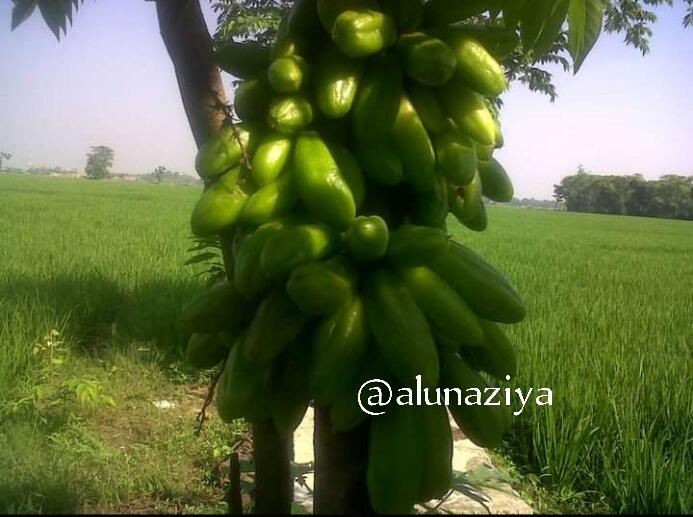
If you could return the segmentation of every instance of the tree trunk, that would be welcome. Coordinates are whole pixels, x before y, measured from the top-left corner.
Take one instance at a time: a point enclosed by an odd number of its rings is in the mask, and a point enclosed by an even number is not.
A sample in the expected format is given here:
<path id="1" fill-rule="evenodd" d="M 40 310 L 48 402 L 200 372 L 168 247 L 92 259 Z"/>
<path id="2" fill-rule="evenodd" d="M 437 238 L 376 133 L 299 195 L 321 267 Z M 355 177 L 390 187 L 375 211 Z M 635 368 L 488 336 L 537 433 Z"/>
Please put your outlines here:
<path id="1" fill-rule="evenodd" d="M 373 514 L 369 499 L 366 483 L 366 476 L 368 453 L 368 437 L 369 427 L 367 422 L 350 432 L 338 433 L 332 429 L 329 408 L 316 408 L 314 438 L 315 464 L 314 514 L 332 514 L 363 515 Z"/>
<path id="2" fill-rule="evenodd" d="M 198 0 L 157 0 L 156 4 L 161 35 L 173 63 L 186 114 L 195 140 L 198 147 L 208 140 L 213 133 L 220 129 L 225 119 L 226 114 L 224 108 L 227 103 L 227 99 L 219 70 L 213 58 L 212 41 L 206 26 L 200 5 Z"/>
<path id="3" fill-rule="evenodd" d="M 213 58 L 213 45 L 198 0 L 156 0 L 157 11 L 161 35 L 173 64 L 185 111 L 195 140 L 198 147 L 205 143 L 213 134 L 221 128 L 226 118 L 227 99 L 219 70 Z M 279 436 L 271 421 L 256 423 L 253 427 L 254 460 L 256 475 L 256 513 L 290 513 L 293 486 L 290 470 L 291 436 Z M 225 263 L 228 269 L 230 264 L 225 253 Z"/>

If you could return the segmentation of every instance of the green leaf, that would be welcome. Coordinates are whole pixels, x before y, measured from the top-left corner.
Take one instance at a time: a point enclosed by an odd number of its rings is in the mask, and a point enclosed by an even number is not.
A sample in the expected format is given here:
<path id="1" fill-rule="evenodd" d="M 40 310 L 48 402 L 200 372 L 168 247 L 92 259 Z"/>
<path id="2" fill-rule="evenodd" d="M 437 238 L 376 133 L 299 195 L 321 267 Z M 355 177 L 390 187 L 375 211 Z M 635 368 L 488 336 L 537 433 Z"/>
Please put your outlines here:
<path id="1" fill-rule="evenodd" d="M 527 0 L 524 7 L 521 18 L 521 38 L 524 51 L 532 53 L 534 60 L 538 59 L 550 49 L 560 34 L 568 9 L 569 0 Z"/>
<path id="2" fill-rule="evenodd" d="M 34 11 L 37 5 L 37 0 L 14 0 L 15 4 L 12 13 L 11 30 L 15 30 L 20 25 L 29 18 Z"/>
<path id="3" fill-rule="evenodd" d="M 568 36 L 568 49 L 573 59 L 574 67 L 574 73 L 577 73 L 588 54 L 596 42 L 601 32 L 604 8 L 603 0 L 570 0 L 570 4 L 568 12 L 569 29 Z"/>
<path id="4" fill-rule="evenodd" d="M 517 25 L 521 18 L 523 10 L 526 0 L 508 0 L 503 8 L 503 23 L 506 28 L 513 28 Z"/>

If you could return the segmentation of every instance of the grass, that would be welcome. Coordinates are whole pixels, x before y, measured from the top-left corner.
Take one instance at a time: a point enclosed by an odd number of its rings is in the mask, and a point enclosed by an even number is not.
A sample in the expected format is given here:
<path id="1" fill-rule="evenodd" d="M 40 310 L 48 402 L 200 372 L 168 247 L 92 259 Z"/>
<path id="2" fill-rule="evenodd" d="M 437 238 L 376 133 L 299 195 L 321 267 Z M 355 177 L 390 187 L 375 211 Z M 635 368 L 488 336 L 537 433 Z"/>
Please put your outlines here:
<path id="1" fill-rule="evenodd" d="M 691 349 L 693 340 L 693 225 L 689 222 L 500 208 L 491 209 L 489 231 L 475 235 L 454 224 L 452 234 L 459 240 L 471 245 L 508 275 L 528 303 L 528 318 L 521 324 L 507 329 L 516 344 L 520 374 L 510 382 L 513 387 L 550 387 L 554 394 L 552 408 L 528 406 L 517 420 L 506 450 L 525 473 L 529 472 L 579 508 L 619 512 L 654 513 L 689 512 L 693 510 L 693 431 L 693 394 L 689 384 L 693 376 Z"/>
<path id="2" fill-rule="evenodd" d="M 194 413 L 188 391 L 205 380 L 182 368 L 177 360 L 183 341 L 174 319 L 183 304 L 202 284 L 195 267 L 184 266 L 188 217 L 200 188 L 7 176 L 0 176 L 0 403 L 0 511 L 218 511 L 219 489 L 214 480 L 214 459 L 236 432 L 213 419 L 201 438 L 193 437 Z M 693 376 L 693 224 L 687 222 L 490 207 L 488 231 L 477 235 L 451 222 L 452 235 L 478 250 L 509 277 L 527 301 L 528 317 L 522 324 L 507 328 L 518 349 L 519 375 L 510 382 L 515 387 L 550 387 L 553 392 L 553 407 L 526 406 L 500 454 L 512 462 L 526 494 L 540 510 L 668 513 L 693 511 L 692 441 L 693 395 L 689 384 Z M 163 398 L 176 401 L 176 411 L 158 414 L 151 402 Z M 57 330 L 60 347 L 35 347 L 52 328 Z"/>

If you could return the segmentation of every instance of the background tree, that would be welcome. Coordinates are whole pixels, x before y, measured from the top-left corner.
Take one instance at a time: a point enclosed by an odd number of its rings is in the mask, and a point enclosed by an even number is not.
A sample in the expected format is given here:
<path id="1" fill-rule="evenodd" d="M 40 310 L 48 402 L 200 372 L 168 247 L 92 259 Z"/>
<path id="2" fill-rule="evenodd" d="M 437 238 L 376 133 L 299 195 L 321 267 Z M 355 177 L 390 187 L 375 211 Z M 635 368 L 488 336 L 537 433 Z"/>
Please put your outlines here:
<path id="1" fill-rule="evenodd" d="M 151 175 L 154 179 L 156 183 L 161 183 L 165 175 L 169 172 L 166 167 L 162 166 L 158 166 L 151 174 Z"/>
<path id="2" fill-rule="evenodd" d="M 588 174 L 580 170 L 577 174 L 563 178 L 560 184 L 554 186 L 554 197 L 558 201 L 563 202 L 569 211 L 682 219 L 693 220 L 693 176 L 665 175 L 657 180 L 647 181 L 641 175 L 623 176 Z"/>
<path id="3" fill-rule="evenodd" d="M 12 154 L 11 154 L 7 152 L 0 152 L 0 170 L 2 170 L 4 161 L 8 161 L 12 158 Z"/>
<path id="4" fill-rule="evenodd" d="M 110 175 L 110 168 L 112 167 L 114 160 L 114 152 L 109 146 L 91 146 L 91 152 L 87 154 L 87 163 L 85 168 L 85 172 L 88 178 L 93 179 L 107 179 Z"/>

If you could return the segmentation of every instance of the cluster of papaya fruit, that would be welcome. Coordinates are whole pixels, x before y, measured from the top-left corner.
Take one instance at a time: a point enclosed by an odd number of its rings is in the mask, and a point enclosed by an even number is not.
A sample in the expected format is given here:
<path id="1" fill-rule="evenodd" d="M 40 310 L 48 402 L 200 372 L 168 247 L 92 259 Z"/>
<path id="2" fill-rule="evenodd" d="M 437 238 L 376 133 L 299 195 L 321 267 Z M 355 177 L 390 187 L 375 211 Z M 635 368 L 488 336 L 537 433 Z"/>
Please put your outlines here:
<path id="1" fill-rule="evenodd" d="M 510 201 L 514 192 L 507 173 L 491 154 L 503 144 L 500 127 L 490 99 L 506 89 L 506 78 L 498 61 L 519 44 L 514 32 L 459 23 L 488 9 L 488 1 L 414 0 L 297 0 L 270 48 L 255 42 L 229 43 L 216 50 L 220 67 L 242 80 L 235 92 L 234 108 L 242 123 L 226 126 L 199 150 L 196 166 L 207 187 L 192 213 L 192 231 L 199 236 L 219 235 L 224 249 L 228 278 L 202 292 L 184 308 L 182 319 L 191 334 L 186 356 L 193 365 L 204 369 L 225 361 L 216 396 L 221 418 L 272 419 L 280 432 L 292 432 L 300 422 L 311 400 L 330 410 L 334 430 L 349 431 L 368 419 L 357 403 L 358 387 L 368 379 L 387 379 L 393 386 L 409 387 L 420 374 L 424 387 L 485 388 L 481 371 L 501 380 L 515 372 L 514 350 L 498 323 L 518 323 L 526 314 L 522 300 L 500 273 L 472 250 L 448 239 L 446 219 L 450 212 L 471 230 L 485 230 L 487 219 L 482 196 L 497 201 Z M 452 437 L 445 406 L 395 407 L 370 421 L 368 484 L 373 509 L 384 513 L 409 511 L 416 502 L 441 497 L 451 486 Z M 495 446 L 511 422 L 507 406 L 450 406 L 454 419 L 468 437 L 482 446 Z"/>

